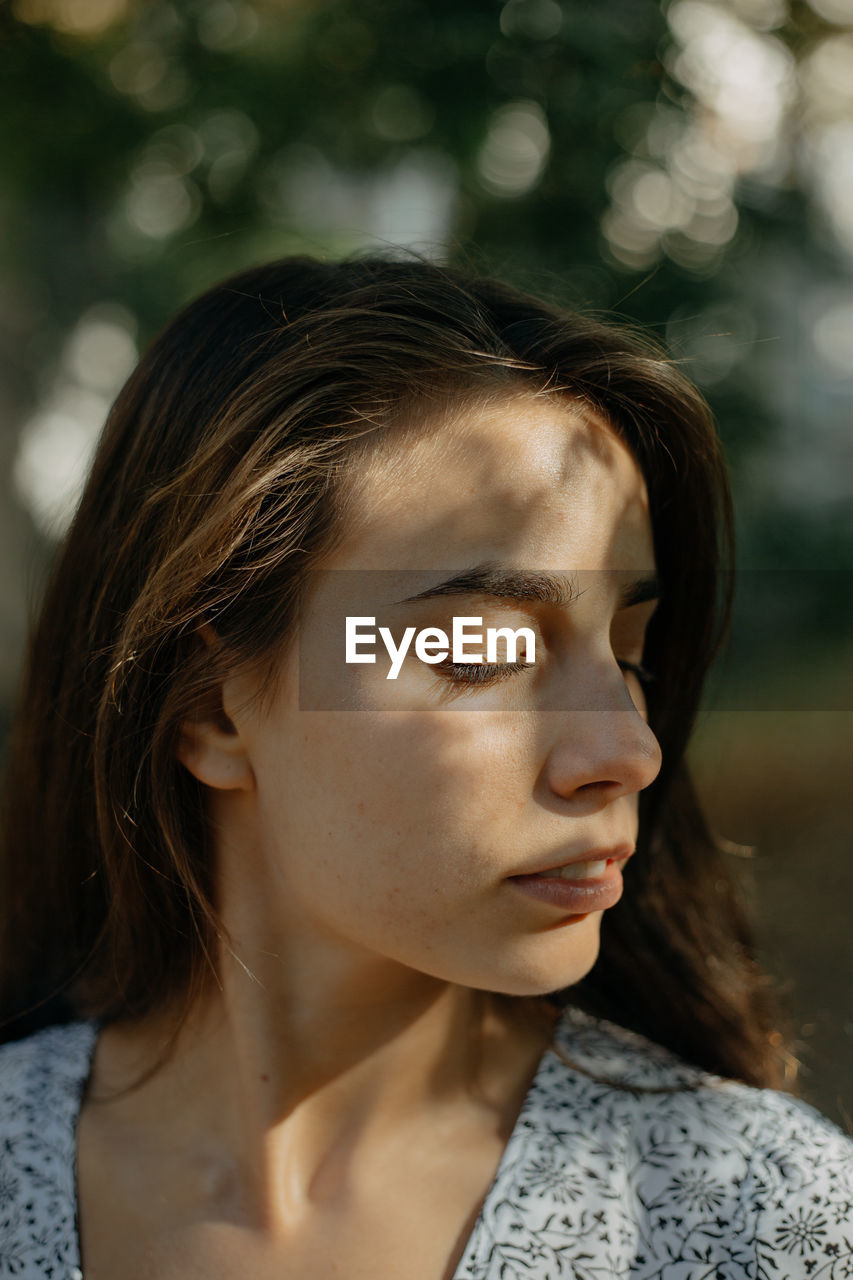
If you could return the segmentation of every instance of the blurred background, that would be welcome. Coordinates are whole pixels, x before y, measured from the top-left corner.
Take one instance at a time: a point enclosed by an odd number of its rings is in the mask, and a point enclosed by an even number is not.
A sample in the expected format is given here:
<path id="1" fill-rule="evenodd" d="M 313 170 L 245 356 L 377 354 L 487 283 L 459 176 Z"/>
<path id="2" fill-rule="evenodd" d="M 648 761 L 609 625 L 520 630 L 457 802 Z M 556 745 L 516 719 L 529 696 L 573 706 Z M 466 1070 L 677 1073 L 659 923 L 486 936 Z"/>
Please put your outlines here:
<path id="1" fill-rule="evenodd" d="M 7 723 L 27 629 L 51 550 L 67 525 L 108 405 L 151 336 L 191 295 L 243 265 L 294 252 L 338 255 L 369 245 L 407 245 L 435 259 L 471 265 L 594 313 L 641 322 L 657 333 L 711 400 L 731 463 L 738 513 L 739 571 L 734 642 L 710 689 L 693 750 L 698 779 L 717 829 L 728 839 L 757 913 L 762 953 L 794 1018 L 803 1095 L 853 1130 L 853 950 L 849 942 L 853 896 L 853 423 L 853 0 L 260 0 L 0 0 L 0 732 Z"/>

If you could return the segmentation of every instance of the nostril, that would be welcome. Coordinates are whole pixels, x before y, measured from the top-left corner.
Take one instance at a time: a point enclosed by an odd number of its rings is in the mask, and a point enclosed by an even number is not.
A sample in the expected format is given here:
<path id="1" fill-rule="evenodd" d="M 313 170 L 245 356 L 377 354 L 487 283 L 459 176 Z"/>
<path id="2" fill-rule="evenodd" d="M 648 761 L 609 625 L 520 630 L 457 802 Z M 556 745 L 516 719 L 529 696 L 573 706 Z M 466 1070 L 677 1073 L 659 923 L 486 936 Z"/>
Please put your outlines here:
<path id="1" fill-rule="evenodd" d="M 615 780 L 597 780 L 582 784 L 575 790 L 585 793 L 603 791 L 615 788 L 622 790 L 624 785 Z"/>

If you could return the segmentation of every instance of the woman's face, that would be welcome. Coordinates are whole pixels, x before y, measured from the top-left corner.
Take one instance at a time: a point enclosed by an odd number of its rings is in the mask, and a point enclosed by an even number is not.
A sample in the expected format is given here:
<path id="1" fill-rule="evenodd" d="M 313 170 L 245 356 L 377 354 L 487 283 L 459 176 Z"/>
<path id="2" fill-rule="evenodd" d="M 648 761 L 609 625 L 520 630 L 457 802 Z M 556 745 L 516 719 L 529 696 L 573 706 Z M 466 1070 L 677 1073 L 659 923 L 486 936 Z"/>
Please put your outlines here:
<path id="1" fill-rule="evenodd" d="M 462 408 L 427 432 L 386 441 L 359 471 L 351 493 L 355 522 L 323 571 L 314 574 L 296 649 L 289 650 L 272 704 L 246 703 L 246 683 L 236 678 L 225 687 L 225 706 L 246 751 L 254 781 L 239 802 L 251 816 L 251 854 L 225 851 L 224 884 L 236 874 L 245 888 L 249 857 L 255 903 L 274 934 L 294 940 L 304 961 L 308 946 L 358 952 L 451 982 L 516 995 L 542 994 L 578 982 L 596 960 L 603 909 L 571 910 L 531 897 L 510 877 L 559 866 L 594 850 L 631 850 L 637 837 L 638 794 L 660 771 L 660 748 L 646 722 L 641 685 L 623 664 L 640 662 L 653 600 L 626 606 L 619 593 L 655 571 L 646 486 L 629 451 L 603 422 L 567 402 L 520 395 L 485 406 Z M 535 661 L 524 669 L 492 667 L 429 665 L 410 648 L 395 680 L 378 629 L 384 625 L 397 644 L 407 628 L 439 627 L 450 634 L 453 616 L 482 617 L 484 627 L 529 627 L 535 636 Z M 523 573 L 556 579 L 566 598 L 539 590 L 540 599 L 423 593 L 464 572 L 485 566 L 500 571 L 501 589 L 515 590 Z M 375 664 L 344 662 L 346 617 L 373 618 L 377 639 Z"/>

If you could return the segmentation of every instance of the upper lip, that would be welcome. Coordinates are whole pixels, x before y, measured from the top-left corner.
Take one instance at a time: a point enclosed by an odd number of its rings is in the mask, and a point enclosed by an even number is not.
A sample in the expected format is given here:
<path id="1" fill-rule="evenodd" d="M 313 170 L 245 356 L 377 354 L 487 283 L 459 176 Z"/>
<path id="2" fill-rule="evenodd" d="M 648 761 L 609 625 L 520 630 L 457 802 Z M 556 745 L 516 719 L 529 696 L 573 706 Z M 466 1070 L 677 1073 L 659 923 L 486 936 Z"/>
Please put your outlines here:
<path id="1" fill-rule="evenodd" d="M 614 846 L 589 849 L 572 854 L 568 854 L 550 862 L 545 866 L 540 866 L 516 873 L 516 875 L 530 875 L 545 874 L 550 871 L 580 862 L 627 858 L 635 852 L 635 844 L 630 842 L 624 842 Z"/>

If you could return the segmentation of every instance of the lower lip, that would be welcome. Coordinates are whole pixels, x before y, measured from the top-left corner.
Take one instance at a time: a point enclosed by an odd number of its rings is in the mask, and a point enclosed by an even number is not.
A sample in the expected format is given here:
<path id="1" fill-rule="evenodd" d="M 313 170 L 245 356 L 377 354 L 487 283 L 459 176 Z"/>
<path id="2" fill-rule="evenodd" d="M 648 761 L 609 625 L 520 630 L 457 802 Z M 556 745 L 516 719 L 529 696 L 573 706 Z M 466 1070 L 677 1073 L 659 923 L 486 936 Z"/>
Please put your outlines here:
<path id="1" fill-rule="evenodd" d="M 603 875 L 595 878 L 572 880 L 561 877 L 541 875 L 526 875 L 509 877 L 509 882 L 528 895 L 571 914 L 583 914 L 608 908 L 616 904 L 622 896 L 623 882 L 620 862 L 612 861 Z"/>

